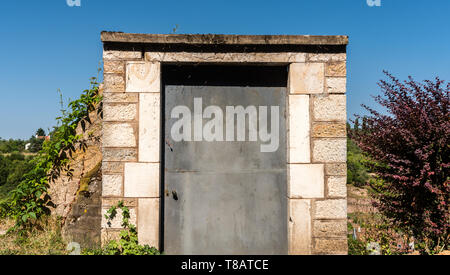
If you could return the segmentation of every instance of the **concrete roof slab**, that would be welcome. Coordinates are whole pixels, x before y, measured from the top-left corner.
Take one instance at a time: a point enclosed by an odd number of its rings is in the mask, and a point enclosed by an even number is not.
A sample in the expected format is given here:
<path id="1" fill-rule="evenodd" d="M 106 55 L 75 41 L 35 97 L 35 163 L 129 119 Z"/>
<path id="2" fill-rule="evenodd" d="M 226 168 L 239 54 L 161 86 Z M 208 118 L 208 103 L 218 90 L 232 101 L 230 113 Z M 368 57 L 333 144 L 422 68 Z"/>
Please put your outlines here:
<path id="1" fill-rule="evenodd" d="M 201 45 L 211 45 L 215 44 L 226 45 L 348 45 L 348 36 L 343 35 L 327 36 L 297 35 L 234 35 L 212 34 L 141 34 L 117 32 L 107 32 L 105 31 L 101 33 L 101 38 L 102 42 L 106 43 L 110 42 L 129 43 L 160 44 L 178 44 Z"/>

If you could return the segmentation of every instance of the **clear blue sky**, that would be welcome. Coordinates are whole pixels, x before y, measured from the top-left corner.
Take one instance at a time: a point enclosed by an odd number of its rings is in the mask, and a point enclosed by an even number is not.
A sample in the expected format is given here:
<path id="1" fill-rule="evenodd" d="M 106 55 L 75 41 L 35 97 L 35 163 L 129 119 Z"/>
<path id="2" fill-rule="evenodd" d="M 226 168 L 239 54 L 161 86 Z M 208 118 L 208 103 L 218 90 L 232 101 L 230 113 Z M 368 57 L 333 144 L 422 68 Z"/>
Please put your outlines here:
<path id="1" fill-rule="evenodd" d="M 278 1 L 229 0 L 189 1 L 81 0 L 81 7 L 69 7 L 64 0 L 15 0 L 1 2 L 0 13 L 0 138 L 28 138 L 40 127 L 46 129 L 54 125 L 60 108 L 57 88 L 61 89 L 65 98 L 75 98 L 89 85 L 89 77 L 96 75 L 96 70 L 101 59 L 102 46 L 99 33 L 104 30 L 140 33 L 170 33 L 177 23 L 179 33 L 267 34 L 349 35 L 350 41 L 348 52 L 348 114 L 362 113 L 361 103 L 373 104 L 369 95 L 378 93 L 377 81 L 383 77 L 382 70 L 386 69 L 402 79 L 410 75 L 419 80 L 429 79 L 437 76 L 450 81 L 450 0 L 381 0 L 381 7 L 369 7 L 365 0 L 312 0 Z"/>

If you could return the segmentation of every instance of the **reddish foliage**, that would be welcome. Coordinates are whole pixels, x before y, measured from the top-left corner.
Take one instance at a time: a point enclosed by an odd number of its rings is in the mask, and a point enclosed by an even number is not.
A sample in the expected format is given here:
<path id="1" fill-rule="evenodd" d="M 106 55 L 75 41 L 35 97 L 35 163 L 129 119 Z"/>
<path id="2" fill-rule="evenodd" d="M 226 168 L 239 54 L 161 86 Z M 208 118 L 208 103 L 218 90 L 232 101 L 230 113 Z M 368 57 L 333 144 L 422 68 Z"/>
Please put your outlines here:
<path id="1" fill-rule="evenodd" d="M 375 97 L 375 101 L 387 109 L 387 114 L 383 114 L 365 105 L 362 106 L 369 111 L 370 115 L 363 118 L 363 128 L 350 133 L 351 137 L 370 158 L 373 162 L 372 169 L 385 183 L 378 188 L 380 192 L 378 208 L 389 217 L 402 229 L 411 234 L 420 242 L 424 244 L 423 251 L 428 253 L 445 248 L 449 243 L 449 193 L 450 189 L 449 170 L 450 145 L 449 140 L 450 132 L 449 99 L 450 83 L 446 83 L 438 78 L 434 81 L 415 82 L 410 76 L 408 81 L 402 82 L 386 72 L 389 81 L 382 81 L 378 83 L 384 95 Z"/>

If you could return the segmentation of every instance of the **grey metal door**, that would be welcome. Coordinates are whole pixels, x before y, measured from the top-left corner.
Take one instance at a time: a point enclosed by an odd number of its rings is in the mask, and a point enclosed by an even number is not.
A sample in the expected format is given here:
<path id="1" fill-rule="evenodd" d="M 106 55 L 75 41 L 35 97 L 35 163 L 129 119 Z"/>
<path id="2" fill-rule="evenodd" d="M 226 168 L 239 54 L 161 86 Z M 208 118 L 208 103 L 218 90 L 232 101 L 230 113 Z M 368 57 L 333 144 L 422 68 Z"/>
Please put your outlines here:
<path id="1" fill-rule="evenodd" d="M 164 250 L 167 254 L 287 254 L 287 209 L 286 128 L 286 88 L 276 87 L 244 87 L 194 86 L 166 85 L 164 89 L 165 138 L 164 143 L 164 174 L 163 178 L 164 196 L 164 239 Z M 241 106 L 245 108 L 252 106 L 249 110 L 257 110 L 258 126 L 255 142 L 255 125 L 250 122 L 253 112 L 249 112 L 245 118 L 245 138 L 238 137 L 239 117 L 235 116 L 233 121 L 227 112 L 227 106 Z M 261 146 L 269 143 L 260 132 L 266 122 L 268 132 L 274 133 L 272 115 L 275 119 L 272 106 L 278 106 L 278 147 L 274 146 L 268 150 Z M 223 113 L 223 124 L 219 126 L 218 119 L 214 130 L 207 123 L 220 114 L 207 114 L 208 105 L 220 113 L 219 108 Z M 226 123 L 228 117 L 233 124 L 234 134 L 227 137 L 228 129 Z M 262 106 L 267 106 L 267 122 L 261 121 L 260 116 L 263 110 Z M 207 135 L 214 132 L 213 140 Z M 186 118 L 182 128 L 182 117 Z M 219 127 L 222 131 L 222 142 Z M 187 116 L 187 109 L 191 114 Z"/>

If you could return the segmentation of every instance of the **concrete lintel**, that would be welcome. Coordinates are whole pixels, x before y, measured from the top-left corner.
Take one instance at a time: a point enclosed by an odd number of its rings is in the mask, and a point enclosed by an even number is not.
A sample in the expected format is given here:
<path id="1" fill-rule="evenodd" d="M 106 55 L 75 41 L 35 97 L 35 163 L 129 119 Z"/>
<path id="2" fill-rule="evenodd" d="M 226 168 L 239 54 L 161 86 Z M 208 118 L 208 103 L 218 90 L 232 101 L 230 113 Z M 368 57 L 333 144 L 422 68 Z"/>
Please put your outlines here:
<path id="1" fill-rule="evenodd" d="M 210 45 L 214 44 L 231 45 L 348 45 L 348 36 L 342 35 L 325 36 L 309 35 L 235 35 L 213 34 L 141 34 L 117 32 L 111 32 L 104 31 L 100 34 L 102 42 L 142 43 L 155 44 L 185 44 Z"/>

